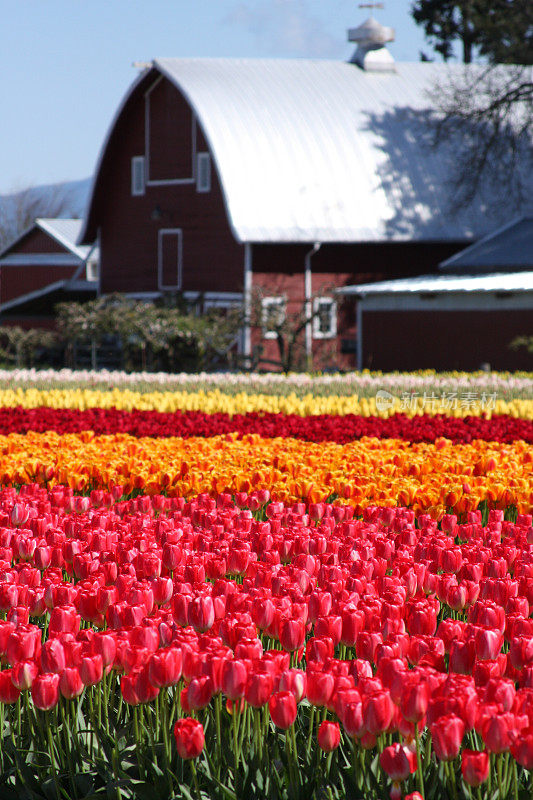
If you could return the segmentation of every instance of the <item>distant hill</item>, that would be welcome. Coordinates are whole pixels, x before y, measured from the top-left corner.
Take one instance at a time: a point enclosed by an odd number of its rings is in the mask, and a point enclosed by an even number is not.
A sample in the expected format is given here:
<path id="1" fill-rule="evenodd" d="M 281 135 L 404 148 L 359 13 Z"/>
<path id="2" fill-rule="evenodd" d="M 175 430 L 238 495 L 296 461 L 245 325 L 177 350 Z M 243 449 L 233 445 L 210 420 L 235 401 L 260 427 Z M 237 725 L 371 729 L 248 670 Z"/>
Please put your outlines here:
<path id="1" fill-rule="evenodd" d="M 35 218 L 42 217 L 83 218 L 87 207 L 92 178 L 53 184 L 40 185 L 26 188 L 14 193 L 0 195 L 0 250 L 7 246 L 32 224 Z"/>
<path id="2" fill-rule="evenodd" d="M 68 207 L 68 211 L 61 216 L 83 217 L 87 205 L 92 178 L 53 184 L 40 185 L 9 194 L 0 194 L 0 208 L 3 214 L 7 207 L 15 205 L 21 193 L 31 198 L 31 203 L 39 203 L 43 208 L 42 216 L 48 216 L 45 210 L 47 203 L 54 204 L 60 197 Z"/>

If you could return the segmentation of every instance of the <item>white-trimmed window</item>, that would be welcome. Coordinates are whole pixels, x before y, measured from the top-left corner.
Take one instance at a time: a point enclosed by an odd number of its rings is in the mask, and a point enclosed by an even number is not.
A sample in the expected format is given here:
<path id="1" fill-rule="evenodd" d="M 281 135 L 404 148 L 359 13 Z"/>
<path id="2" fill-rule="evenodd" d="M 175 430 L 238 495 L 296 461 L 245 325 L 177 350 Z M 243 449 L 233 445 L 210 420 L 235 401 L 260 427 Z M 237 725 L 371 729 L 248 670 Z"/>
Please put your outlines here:
<path id="1" fill-rule="evenodd" d="M 286 315 L 286 299 L 281 296 L 273 296 L 271 297 L 265 297 L 261 299 L 262 319 L 263 337 L 267 339 L 272 339 L 277 337 L 277 329 L 284 323 Z"/>
<path id="2" fill-rule="evenodd" d="M 160 229 L 158 233 L 158 288 L 163 291 L 175 290 L 181 290 L 182 286 L 183 236 L 181 229 Z"/>
<path id="3" fill-rule="evenodd" d="M 99 277 L 98 260 L 96 259 L 90 259 L 86 264 L 86 280 L 89 281 L 94 281 L 92 282 L 98 281 Z"/>
<path id="4" fill-rule="evenodd" d="M 132 157 L 131 166 L 131 192 L 133 196 L 140 196 L 145 194 L 145 160 L 144 156 Z"/>
<path id="5" fill-rule="evenodd" d="M 206 193 L 210 191 L 211 187 L 211 163 L 210 154 L 207 152 L 199 152 L 197 155 L 197 192 Z"/>
<path id="6" fill-rule="evenodd" d="M 337 334 L 337 312 L 336 303 L 334 299 L 330 297 L 315 297 L 313 303 L 313 338 L 320 339 L 334 338 Z"/>

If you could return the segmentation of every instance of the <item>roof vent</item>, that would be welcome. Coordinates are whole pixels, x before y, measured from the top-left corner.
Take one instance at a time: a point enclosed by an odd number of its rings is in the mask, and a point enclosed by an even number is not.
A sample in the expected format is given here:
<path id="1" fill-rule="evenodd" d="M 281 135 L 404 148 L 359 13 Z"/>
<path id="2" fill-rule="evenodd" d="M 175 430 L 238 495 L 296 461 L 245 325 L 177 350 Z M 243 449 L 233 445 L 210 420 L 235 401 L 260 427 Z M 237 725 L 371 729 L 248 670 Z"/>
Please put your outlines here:
<path id="1" fill-rule="evenodd" d="M 354 63 L 363 69 L 369 71 L 395 71 L 394 59 L 385 46 L 387 42 L 394 41 L 395 33 L 393 28 L 383 26 L 371 16 L 363 24 L 356 28 L 348 30 L 348 40 L 358 45 L 350 63 Z"/>

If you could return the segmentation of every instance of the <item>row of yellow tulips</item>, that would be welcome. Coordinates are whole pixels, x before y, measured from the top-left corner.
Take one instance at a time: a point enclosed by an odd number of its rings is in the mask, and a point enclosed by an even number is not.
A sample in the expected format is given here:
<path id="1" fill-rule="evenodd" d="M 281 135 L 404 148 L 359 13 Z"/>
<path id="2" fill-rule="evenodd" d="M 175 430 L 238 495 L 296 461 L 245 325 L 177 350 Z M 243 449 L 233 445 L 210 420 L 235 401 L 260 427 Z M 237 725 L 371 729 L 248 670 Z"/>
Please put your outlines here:
<path id="1" fill-rule="evenodd" d="M 299 398 L 294 392 L 286 396 L 243 392 L 228 394 L 218 389 L 211 391 L 161 391 L 143 392 L 114 388 L 108 391 L 82 388 L 41 390 L 34 388 L 0 389 L 0 407 L 8 407 L 68 409 L 84 410 L 92 408 L 165 412 L 186 411 L 200 411 L 207 413 L 245 414 L 252 412 L 269 412 L 304 416 L 321 414 L 344 415 L 349 414 L 388 417 L 399 412 L 411 416 L 417 414 L 445 414 L 460 417 L 484 414 L 489 417 L 503 414 L 522 419 L 533 419 L 533 399 L 519 399 L 505 400 L 495 394 L 471 392 L 444 393 L 440 395 L 433 393 L 405 393 L 397 397 L 387 392 L 377 392 L 376 397 L 340 396 L 315 396 L 308 394 Z"/>

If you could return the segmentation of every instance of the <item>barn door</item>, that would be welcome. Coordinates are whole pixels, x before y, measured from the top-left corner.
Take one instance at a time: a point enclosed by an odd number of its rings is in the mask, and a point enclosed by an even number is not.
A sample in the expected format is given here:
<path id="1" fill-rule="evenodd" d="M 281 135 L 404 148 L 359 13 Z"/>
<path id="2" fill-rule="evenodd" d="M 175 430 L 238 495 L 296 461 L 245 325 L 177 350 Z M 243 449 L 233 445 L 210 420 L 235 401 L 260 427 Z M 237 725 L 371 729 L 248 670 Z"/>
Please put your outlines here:
<path id="1" fill-rule="evenodd" d="M 158 284 L 160 290 L 181 290 L 182 284 L 182 229 L 161 229 L 158 234 Z"/>

